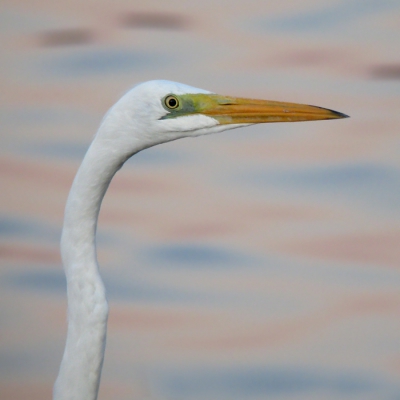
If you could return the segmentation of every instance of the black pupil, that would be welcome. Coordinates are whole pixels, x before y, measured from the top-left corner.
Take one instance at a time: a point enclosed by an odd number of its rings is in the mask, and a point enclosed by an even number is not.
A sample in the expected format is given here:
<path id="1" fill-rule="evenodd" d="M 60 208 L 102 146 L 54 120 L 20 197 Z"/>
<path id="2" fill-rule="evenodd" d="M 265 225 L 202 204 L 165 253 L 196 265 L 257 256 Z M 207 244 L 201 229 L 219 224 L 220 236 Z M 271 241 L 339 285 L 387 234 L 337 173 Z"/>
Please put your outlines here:
<path id="1" fill-rule="evenodd" d="M 172 98 L 171 97 L 168 101 L 168 105 L 171 107 L 175 107 L 177 104 L 177 103 L 176 99 Z"/>

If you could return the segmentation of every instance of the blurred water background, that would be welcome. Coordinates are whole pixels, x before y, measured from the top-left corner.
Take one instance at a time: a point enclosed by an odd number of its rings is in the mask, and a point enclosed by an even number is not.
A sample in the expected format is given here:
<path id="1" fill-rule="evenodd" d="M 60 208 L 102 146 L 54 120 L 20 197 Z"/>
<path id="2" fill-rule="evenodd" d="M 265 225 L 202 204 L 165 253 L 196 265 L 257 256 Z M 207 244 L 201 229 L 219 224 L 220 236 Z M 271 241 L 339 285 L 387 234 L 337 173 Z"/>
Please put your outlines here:
<path id="1" fill-rule="evenodd" d="M 139 82 L 152 79 L 174 80 L 223 94 L 315 104 L 350 114 L 351 120 L 263 125 L 200 138 L 181 140 L 147 150 L 131 159 L 114 179 L 103 203 L 98 234 L 99 258 L 110 301 L 110 325 L 99 399 L 126 399 L 179 400 L 400 399 L 400 36 L 400 2 L 396 0 L 313 0 L 291 1 L 177 0 L 95 1 L 3 0 L 0 9 L 1 148 L 0 165 L 1 190 L 0 203 L 0 400 L 49 399 L 63 351 L 66 332 L 66 292 L 58 247 L 65 201 L 72 179 L 105 111 L 129 88 Z"/>

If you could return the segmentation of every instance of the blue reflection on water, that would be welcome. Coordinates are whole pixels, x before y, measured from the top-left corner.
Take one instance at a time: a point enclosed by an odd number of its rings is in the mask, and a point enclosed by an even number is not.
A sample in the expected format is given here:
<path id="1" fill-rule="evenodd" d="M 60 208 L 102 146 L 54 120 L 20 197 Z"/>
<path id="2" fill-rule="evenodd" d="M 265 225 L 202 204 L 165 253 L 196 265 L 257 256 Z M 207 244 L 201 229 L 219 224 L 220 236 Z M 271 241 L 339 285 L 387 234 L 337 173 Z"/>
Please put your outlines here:
<path id="1" fill-rule="evenodd" d="M 19 273 L 13 274 L 8 276 L 5 280 L 5 282 L 14 286 L 26 289 L 32 289 L 42 291 L 59 292 L 66 293 L 66 279 L 64 273 L 60 269 L 60 267 L 54 267 L 55 271 L 39 271 Z"/>
<path id="2" fill-rule="evenodd" d="M 22 239 L 29 239 L 29 238 L 45 240 L 51 242 L 59 241 L 61 229 L 54 227 L 49 224 L 44 223 L 40 221 L 31 220 L 15 217 L 1 216 L 0 214 L 0 236 L 9 237 L 16 237 Z"/>
<path id="3" fill-rule="evenodd" d="M 79 76 L 108 74 L 141 69 L 159 66 L 161 61 L 164 65 L 169 62 L 170 57 L 165 54 L 154 54 L 154 52 L 133 51 L 115 50 L 117 49 L 105 50 L 86 50 L 83 52 L 75 52 L 71 54 L 66 54 L 59 56 L 54 56 L 48 59 L 43 65 L 44 72 L 58 75 L 75 77 Z"/>
<path id="4" fill-rule="evenodd" d="M 78 160 L 82 160 L 88 148 L 88 144 L 70 143 L 65 142 L 63 143 L 45 143 L 30 145 L 29 148 L 29 154 L 53 157 L 58 159 L 62 158 Z"/>
<path id="5" fill-rule="evenodd" d="M 301 394 L 322 393 L 341 395 L 359 395 L 377 391 L 392 393 L 399 389 L 393 385 L 387 385 L 384 389 L 382 383 L 370 377 L 352 373 L 309 369 L 302 367 L 274 368 L 262 368 L 219 370 L 208 370 L 182 371 L 174 376 L 168 372 L 160 377 L 162 390 L 168 392 L 172 398 L 177 400 L 191 398 L 209 398 L 227 399 L 238 398 L 262 398 L 258 396 L 273 396 L 288 395 L 296 393 Z"/>
<path id="6" fill-rule="evenodd" d="M 197 245 L 189 245 L 180 244 L 149 249 L 148 253 L 148 257 L 157 262 L 162 261 L 163 266 L 166 263 L 178 266 L 179 267 L 196 267 L 194 268 L 213 266 L 211 267 L 220 266 L 225 267 L 236 266 L 247 261 L 254 261 L 244 255 L 227 249 L 216 247 Z"/>
<path id="7" fill-rule="evenodd" d="M 382 188 L 393 185 L 400 182 L 400 175 L 391 169 L 376 165 L 366 164 L 356 164 L 352 165 L 343 165 L 287 171 L 278 172 L 273 180 L 278 182 L 278 183 L 311 188 L 338 188 L 338 186 L 342 188 L 357 188 L 373 186 L 374 187 L 382 186 Z"/>
<path id="8" fill-rule="evenodd" d="M 92 124 L 98 122 L 98 117 L 94 114 L 85 113 L 77 109 L 59 108 L 48 106 L 50 107 L 36 107 L 31 106 L 27 107 L 14 107 L 4 108 L 0 110 L 0 118 L 3 125 L 6 124 L 7 126 L 16 127 L 23 125 L 30 127 L 33 125 L 37 125 L 41 126 L 44 124 L 54 125 L 58 126 L 61 124 L 77 124 L 88 123 Z"/>
<path id="9" fill-rule="evenodd" d="M 372 0 L 347 0 L 322 8 L 305 13 L 301 13 L 275 18 L 266 18 L 257 25 L 264 29 L 268 29 L 284 31 L 320 31 L 335 27 L 342 24 L 350 22 L 368 15 L 385 11 L 400 7 L 400 2 L 397 0 L 384 0 L 380 1 Z"/>
<path id="10" fill-rule="evenodd" d="M 304 193 L 311 192 L 317 195 L 330 195 L 333 200 L 335 196 L 339 198 L 349 197 L 367 205 L 380 206 L 383 208 L 399 209 L 400 205 L 400 172 L 395 168 L 380 165 L 368 164 L 351 164 L 349 165 L 337 165 L 326 167 L 320 167 L 271 171 L 267 172 L 263 171 L 246 176 L 243 180 L 259 187 L 264 187 L 268 185 L 278 189 L 291 190 Z"/>

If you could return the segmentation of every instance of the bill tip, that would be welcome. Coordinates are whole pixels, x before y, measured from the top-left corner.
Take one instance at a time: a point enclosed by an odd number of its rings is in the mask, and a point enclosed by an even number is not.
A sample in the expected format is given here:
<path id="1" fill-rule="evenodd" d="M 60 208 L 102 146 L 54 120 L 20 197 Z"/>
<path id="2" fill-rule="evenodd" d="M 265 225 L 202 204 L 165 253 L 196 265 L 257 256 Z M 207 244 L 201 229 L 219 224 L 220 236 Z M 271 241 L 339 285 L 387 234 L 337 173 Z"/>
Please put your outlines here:
<path id="1" fill-rule="evenodd" d="M 350 118 L 350 116 L 340 112 L 335 112 L 338 117 L 341 118 Z"/>

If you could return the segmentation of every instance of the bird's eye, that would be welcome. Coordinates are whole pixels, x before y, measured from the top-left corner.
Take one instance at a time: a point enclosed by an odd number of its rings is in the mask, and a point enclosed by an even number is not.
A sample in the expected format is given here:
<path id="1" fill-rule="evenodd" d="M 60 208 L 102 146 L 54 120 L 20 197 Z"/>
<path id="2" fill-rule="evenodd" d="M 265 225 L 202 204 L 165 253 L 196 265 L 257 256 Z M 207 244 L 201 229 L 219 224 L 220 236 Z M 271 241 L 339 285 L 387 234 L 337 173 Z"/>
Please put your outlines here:
<path id="1" fill-rule="evenodd" d="M 175 109 L 179 106 L 179 102 L 177 98 L 174 96 L 170 95 L 165 98 L 165 105 L 170 109 Z"/>

